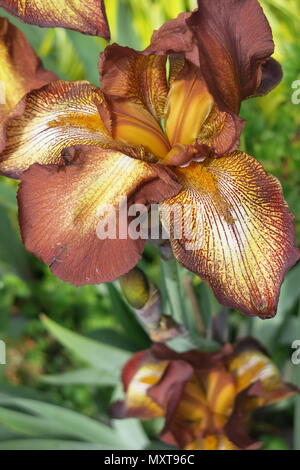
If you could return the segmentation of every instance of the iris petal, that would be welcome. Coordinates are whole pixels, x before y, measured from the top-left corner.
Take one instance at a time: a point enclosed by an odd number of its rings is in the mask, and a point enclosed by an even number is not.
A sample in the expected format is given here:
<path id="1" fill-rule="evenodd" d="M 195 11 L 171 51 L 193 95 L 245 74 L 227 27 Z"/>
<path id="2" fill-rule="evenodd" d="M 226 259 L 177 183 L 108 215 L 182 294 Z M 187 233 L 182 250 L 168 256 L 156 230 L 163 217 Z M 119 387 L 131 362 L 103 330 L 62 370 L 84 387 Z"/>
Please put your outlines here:
<path id="1" fill-rule="evenodd" d="M 23 21 L 27 23 L 45 27 L 61 27 L 73 29 L 89 35 L 97 35 L 109 39 L 110 35 L 105 10 L 104 0 L 91 0 L 83 2 L 80 0 L 57 0 L 53 1 L 49 0 L 0 0 L 0 6 Z"/>
<path id="2" fill-rule="evenodd" d="M 22 99 L 25 94 L 33 89 L 38 88 L 56 79 L 56 75 L 52 72 L 46 71 L 43 67 L 41 62 L 21 31 L 20 31 L 5 18 L 0 18 L 0 82 L 1 86 L 0 93 L 0 125 L 4 126 L 4 120 L 12 110 L 17 103 Z M 0 130 L 0 152 L 4 146 L 5 139 Z"/>
<path id="3" fill-rule="evenodd" d="M 114 44 L 105 49 L 100 58 L 100 72 L 102 88 L 105 93 L 124 98 L 131 102 L 143 105 L 157 120 L 164 117 L 166 103 L 168 90 L 166 75 L 166 56 L 160 55 L 145 55 L 132 49 Z"/>
<path id="4" fill-rule="evenodd" d="M 139 160 L 131 158 L 119 152 L 86 146 L 74 148 L 73 164 L 62 167 L 55 165 L 32 165 L 23 175 L 18 197 L 22 238 L 27 249 L 49 265 L 56 276 L 75 285 L 81 285 L 112 281 L 133 268 L 139 260 L 146 240 L 140 239 L 133 240 L 129 235 L 127 225 L 122 229 L 123 235 L 119 235 L 119 204 L 122 198 L 127 197 L 128 207 L 136 202 L 151 204 L 164 199 L 170 194 L 178 192 L 178 185 L 164 168 L 150 165 Z M 102 238 L 99 234 L 99 224 L 112 216 L 111 237 Z M 111 209 L 108 214 L 106 208 Z"/>
<path id="5" fill-rule="evenodd" d="M 185 168 L 176 168 L 180 183 L 186 188 L 175 197 L 161 205 L 163 219 L 168 226 L 171 215 L 174 221 L 171 237 L 174 254 L 181 263 L 207 281 L 213 288 L 220 302 L 247 314 L 267 318 L 275 315 L 281 283 L 286 272 L 299 258 L 299 252 L 295 246 L 295 234 L 292 217 L 283 198 L 281 187 L 277 180 L 265 172 L 260 164 L 245 153 L 235 152 L 224 157 L 208 159 L 203 163 L 194 163 Z"/>
<path id="6" fill-rule="evenodd" d="M 83 144 L 108 146 L 114 142 L 109 131 L 110 124 L 109 113 L 105 99 L 100 89 L 84 81 L 73 82 L 56 81 L 39 90 L 33 91 L 26 96 L 19 106 L 21 117 L 10 119 L 7 125 L 7 145 L 0 159 L 0 171 L 9 176 L 17 177 L 33 163 L 47 164 L 62 163 L 61 153 L 64 149 L 71 146 Z M 99 107 L 103 108 L 102 118 L 99 112 Z"/>

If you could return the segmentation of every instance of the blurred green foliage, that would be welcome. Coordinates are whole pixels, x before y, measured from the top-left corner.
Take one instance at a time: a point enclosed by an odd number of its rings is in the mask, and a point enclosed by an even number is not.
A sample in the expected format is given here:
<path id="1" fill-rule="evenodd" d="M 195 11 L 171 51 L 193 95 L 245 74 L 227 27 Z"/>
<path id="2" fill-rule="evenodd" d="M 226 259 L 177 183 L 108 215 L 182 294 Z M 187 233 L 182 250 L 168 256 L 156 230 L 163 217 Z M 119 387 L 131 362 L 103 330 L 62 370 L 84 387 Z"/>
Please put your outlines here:
<path id="1" fill-rule="evenodd" d="M 113 448 L 117 439 L 126 448 L 132 448 L 132 441 L 126 440 L 126 435 L 132 433 L 140 447 L 158 448 L 158 443 L 150 444 L 147 436 L 151 435 L 151 424 L 145 425 L 147 435 L 136 421 L 116 424 L 115 434 L 105 426 L 109 422 L 108 407 L 112 399 L 120 393 L 118 379 L 121 365 L 131 353 L 147 347 L 149 339 L 114 285 L 76 288 L 55 278 L 50 274 L 49 270 L 25 251 L 21 242 L 17 222 L 16 183 L 0 177 L 0 337 L 8 343 L 8 365 L 0 367 L 0 448 L 83 448 Z M 282 183 L 285 196 L 296 218 L 298 237 L 300 232 L 300 105 L 292 105 L 292 83 L 300 77 L 300 39 L 299 32 L 300 0 L 261 0 L 271 24 L 276 45 L 276 56 L 283 66 L 284 78 L 280 86 L 266 97 L 248 101 L 243 104 L 242 116 L 248 121 L 242 143 L 245 149 L 263 163 L 266 169 L 276 175 Z M 99 85 L 98 58 L 105 45 L 103 40 L 60 29 L 41 29 L 10 19 L 23 30 L 47 68 L 54 70 L 59 77 L 68 80 L 86 79 Z M 283 287 L 277 317 L 267 322 L 256 319 L 250 322 L 235 311 L 230 314 L 228 332 L 223 322 L 222 334 L 229 334 L 229 340 L 251 333 L 267 345 L 276 363 L 284 369 L 288 378 L 293 379 L 294 369 L 289 360 L 291 343 L 300 329 L 297 311 L 300 295 L 300 266 L 290 272 Z M 139 49 L 146 47 L 152 34 L 163 22 L 195 7 L 196 0 L 108 0 L 107 7 L 113 41 Z M 219 305 L 206 285 L 194 277 L 193 285 L 202 312 L 209 318 L 228 314 Z M 154 282 L 159 282 L 159 258 L 155 249 L 148 246 L 141 265 Z M 281 406 L 280 421 L 276 426 L 289 434 L 292 424 L 292 402 L 288 401 Z M 261 429 L 265 449 L 286 449 L 289 444 L 280 436 L 270 437 L 267 430 Z M 72 412 L 45 403 L 59 404 L 74 409 Z M 34 420 L 29 418 L 33 409 L 36 416 Z M 60 427 L 55 421 L 54 416 L 59 416 Z M 211 332 L 212 325 L 206 324 L 207 331 Z M 107 365 L 107 354 L 111 358 Z M 95 432 L 100 438 L 95 440 Z"/>

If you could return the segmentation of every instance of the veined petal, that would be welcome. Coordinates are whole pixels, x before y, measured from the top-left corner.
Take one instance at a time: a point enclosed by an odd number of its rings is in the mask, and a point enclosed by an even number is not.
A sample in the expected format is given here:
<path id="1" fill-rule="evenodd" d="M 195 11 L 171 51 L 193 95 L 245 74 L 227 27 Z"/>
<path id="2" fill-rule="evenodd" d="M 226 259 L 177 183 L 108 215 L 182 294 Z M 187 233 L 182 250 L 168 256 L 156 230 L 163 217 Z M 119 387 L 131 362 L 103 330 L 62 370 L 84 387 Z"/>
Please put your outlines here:
<path id="1" fill-rule="evenodd" d="M 178 185 L 164 168 L 157 165 L 150 165 L 117 152 L 91 147 L 74 148 L 73 164 L 62 167 L 55 165 L 32 165 L 23 175 L 18 197 L 22 238 L 27 249 L 51 267 L 52 272 L 60 278 L 76 285 L 90 284 L 111 281 L 133 268 L 139 260 L 145 240 L 130 238 L 127 225 L 121 227 L 118 216 L 122 197 L 128 197 L 128 205 L 138 202 L 147 205 L 164 199 L 169 193 L 177 193 L 179 189 Z M 103 237 L 99 231 L 99 224 L 107 221 L 111 230 L 110 237 Z M 127 218 L 127 204 L 124 211 Z"/>
<path id="2" fill-rule="evenodd" d="M 225 2 L 221 0 L 198 0 L 198 11 L 194 12 L 187 22 L 198 42 L 198 47 L 201 69 L 210 91 L 223 111 L 228 110 L 238 113 L 241 101 L 246 98 L 268 92 L 281 80 L 282 76 L 280 65 L 270 58 L 274 51 L 274 46 L 271 29 L 260 5 L 257 0 L 229 0 Z"/>
<path id="3" fill-rule="evenodd" d="M 54 1 L 36 0 L 0 0 L 0 6 L 23 21 L 32 24 L 44 27 L 60 27 L 73 29 L 85 34 L 96 35 L 109 39 L 110 35 L 105 9 L 104 0 L 90 0 L 84 2 L 80 0 L 58 0 Z"/>
<path id="4" fill-rule="evenodd" d="M 146 151 L 155 156 L 159 160 L 164 158 L 171 148 L 167 138 L 164 135 L 160 126 L 153 116 L 142 106 L 139 104 L 122 99 L 109 99 L 108 97 L 111 110 L 112 110 L 112 134 L 114 139 L 133 146 L 140 146 L 144 147 Z"/>
<path id="5" fill-rule="evenodd" d="M 25 94 L 33 89 L 38 88 L 57 78 L 53 72 L 47 71 L 43 68 L 42 64 L 29 44 L 21 31 L 20 31 L 5 18 L 0 18 L 0 81 L 1 85 L 0 94 L 0 125 L 4 125 L 4 120 L 8 114 L 23 97 Z M 4 147 L 4 135 L 0 139 L 0 150 L 1 152 L 1 141 Z"/>
<path id="6" fill-rule="evenodd" d="M 7 145 L 0 158 L 0 171 L 9 176 L 17 177 L 33 163 L 48 164 L 55 164 L 63 162 L 61 155 L 63 150 L 74 145 L 89 145 L 112 146 L 113 140 L 110 134 L 111 125 L 108 106 L 100 89 L 84 81 L 74 82 L 56 81 L 40 89 L 31 92 L 18 105 L 21 116 L 7 121 Z"/>
<path id="7" fill-rule="evenodd" d="M 7 113 L 12 110 L 15 105 L 20 101 L 27 92 L 33 89 L 38 88 L 56 79 L 55 73 L 44 70 L 41 62 L 28 42 L 22 32 L 13 25 L 5 18 L 0 18 L 0 79 L 4 94 L 5 103 L 0 102 L 0 106 L 1 114 Z"/>
<path id="8" fill-rule="evenodd" d="M 165 108 L 168 90 L 166 75 L 166 56 L 150 55 L 145 55 L 130 48 L 114 44 L 107 47 L 101 55 L 99 63 L 102 88 L 105 93 L 121 97 L 138 104 L 142 104 L 155 118 L 159 119 L 164 116 Z"/>
<path id="9" fill-rule="evenodd" d="M 257 315 L 263 318 L 275 316 L 280 287 L 286 272 L 299 258 L 299 252 L 295 247 L 295 235 L 292 217 L 284 200 L 279 182 L 273 177 L 267 174 L 259 163 L 245 153 L 235 152 L 226 156 L 215 159 L 208 159 L 203 163 L 193 163 L 185 168 L 176 168 L 175 172 L 185 189 L 169 201 L 165 201 L 161 206 L 164 225 L 169 226 L 170 214 L 175 216 L 171 235 L 174 254 L 181 263 L 207 281 L 214 290 L 220 302 L 249 315 Z"/>
<path id="10" fill-rule="evenodd" d="M 168 97 L 166 119 L 166 132 L 172 147 L 178 144 L 188 145 L 195 143 L 200 131 L 201 127 L 211 112 L 213 105 L 213 98 L 208 91 L 206 86 L 201 76 L 199 69 L 195 66 L 186 62 L 185 67 L 174 80 L 172 80 Z"/>
<path id="11" fill-rule="evenodd" d="M 197 142 L 208 146 L 214 148 L 217 154 L 221 155 L 232 152 L 238 148 L 240 140 L 241 133 L 245 125 L 245 121 L 237 115 L 224 112 L 221 112 L 216 105 L 214 105 L 209 116 L 203 124 L 200 130 L 198 137 Z"/>

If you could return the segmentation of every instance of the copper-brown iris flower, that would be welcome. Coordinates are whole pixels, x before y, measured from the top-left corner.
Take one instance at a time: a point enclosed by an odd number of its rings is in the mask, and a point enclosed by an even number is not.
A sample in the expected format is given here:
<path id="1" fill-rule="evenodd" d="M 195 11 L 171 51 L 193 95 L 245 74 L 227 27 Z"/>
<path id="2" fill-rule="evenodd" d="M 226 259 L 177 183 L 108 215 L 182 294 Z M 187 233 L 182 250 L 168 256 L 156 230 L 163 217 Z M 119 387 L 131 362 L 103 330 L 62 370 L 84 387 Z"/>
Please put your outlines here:
<path id="1" fill-rule="evenodd" d="M 22 236 L 26 247 L 48 265 L 58 277 L 78 285 L 110 281 L 129 271 L 138 261 L 144 248 L 144 240 L 121 239 L 101 241 L 96 234 L 100 205 L 117 204 L 122 196 L 127 196 L 129 205 L 138 202 L 146 204 L 161 203 L 164 218 L 172 211 L 177 222 L 181 217 L 180 208 L 184 205 L 191 209 L 191 230 L 196 240 L 201 232 L 201 246 L 190 250 L 192 239 L 177 239 L 171 232 L 171 243 L 175 257 L 186 267 L 208 282 L 214 290 L 220 302 L 248 314 L 266 318 L 275 315 L 280 287 L 285 273 L 300 257 L 295 245 L 293 219 L 283 198 L 281 187 L 275 178 L 267 174 L 255 159 L 237 149 L 243 122 L 238 116 L 241 100 L 267 92 L 281 80 L 281 67 L 271 56 L 274 50 L 270 27 L 257 0 L 198 0 L 199 8 L 165 24 L 154 34 L 150 45 L 145 51 L 139 52 L 115 44 L 106 48 L 100 59 L 101 89 L 86 82 L 55 81 L 28 94 L 14 110 L 14 115 L 6 125 L 7 143 L 0 160 L 0 169 L 2 173 L 22 180 L 18 198 Z"/>
<path id="2" fill-rule="evenodd" d="M 223 450 L 256 449 L 260 447 L 260 443 L 251 439 L 248 434 L 247 428 L 252 412 L 258 408 L 275 403 L 297 393 L 296 387 L 283 382 L 279 371 L 260 344 L 249 337 L 239 342 L 234 346 L 226 344 L 221 351 L 214 353 L 205 353 L 194 350 L 184 353 L 176 353 L 163 344 L 155 344 L 148 350 L 137 353 L 128 361 L 123 370 L 122 379 L 126 394 L 125 400 L 114 403 L 112 413 L 115 418 L 135 417 L 140 419 L 165 418 L 164 426 L 159 438 L 166 443 L 182 449 L 195 450 Z"/>

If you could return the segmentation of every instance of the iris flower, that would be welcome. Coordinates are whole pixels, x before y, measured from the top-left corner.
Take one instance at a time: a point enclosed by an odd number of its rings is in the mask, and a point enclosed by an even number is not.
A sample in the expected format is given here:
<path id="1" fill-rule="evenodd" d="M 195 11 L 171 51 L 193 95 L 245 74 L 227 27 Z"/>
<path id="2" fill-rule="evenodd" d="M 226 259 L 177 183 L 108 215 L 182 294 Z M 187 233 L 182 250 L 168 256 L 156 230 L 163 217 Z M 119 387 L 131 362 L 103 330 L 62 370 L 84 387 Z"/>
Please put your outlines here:
<path id="1" fill-rule="evenodd" d="M 260 443 L 251 439 L 247 433 L 247 425 L 253 411 L 261 407 L 275 403 L 296 393 L 296 388 L 283 382 L 278 369 L 272 362 L 261 345 L 251 338 L 247 338 L 238 342 L 234 347 L 228 344 L 220 351 L 215 353 L 205 353 L 194 350 L 184 353 L 176 353 L 163 344 L 155 344 L 148 350 L 137 353 L 128 361 L 123 370 L 122 379 L 126 394 L 126 400 L 114 403 L 112 413 L 115 418 L 134 417 L 144 419 L 163 417 L 165 421 L 164 427 L 159 437 L 164 442 L 182 449 L 195 450 L 223 450 L 256 449 L 260 447 Z"/>
<path id="2" fill-rule="evenodd" d="M 96 234 L 99 221 L 99 207 L 109 204 L 117 207 L 121 197 L 127 196 L 129 208 L 134 203 L 152 204 L 160 203 L 163 222 L 170 217 L 180 223 L 182 206 L 189 207 L 191 239 L 177 238 L 171 230 L 170 239 L 174 254 L 180 263 L 209 283 L 221 303 L 245 313 L 266 318 L 275 315 L 281 283 L 287 270 L 299 259 L 292 217 L 284 200 L 280 184 L 274 177 L 266 173 L 258 161 L 238 149 L 239 138 L 245 122 L 238 116 L 242 100 L 267 93 L 281 80 L 281 67 L 272 57 L 274 46 L 269 25 L 257 0 L 198 0 L 198 9 L 168 22 L 154 33 L 149 47 L 141 52 L 114 44 L 106 48 L 99 59 L 101 89 L 85 81 L 71 82 L 57 80 L 28 93 L 17 106 L 6 124 L 6 146 L 0 158 L 0 171 L 7 176 L 22 179 L 18 196 L 21 232 L 26 248 L 50 266 L 55 275 L 76 285 L 112 281 L 132 269 L 141 257 L 145 240 L 134 240 L 129 237 L 101 240 Z M 191 242 L 198 240 L 201 233 L 201 244 L 190 250 Z M 32 22 L 40 16 L 29 9 Z"/>

